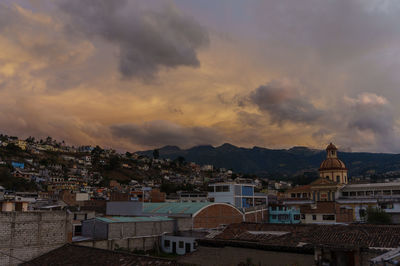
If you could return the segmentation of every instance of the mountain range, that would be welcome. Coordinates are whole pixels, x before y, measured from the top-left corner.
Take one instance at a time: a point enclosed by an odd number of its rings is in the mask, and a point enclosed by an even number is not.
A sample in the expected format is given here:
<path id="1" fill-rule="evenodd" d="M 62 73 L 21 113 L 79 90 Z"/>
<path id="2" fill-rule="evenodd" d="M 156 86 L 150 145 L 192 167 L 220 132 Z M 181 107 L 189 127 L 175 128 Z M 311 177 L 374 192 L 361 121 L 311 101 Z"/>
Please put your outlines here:
<path id="1" fill-rule="evenodd" d="M 176 146 L 166 146 L 158 149 L 160 158 L 168 158 L 173 160 L 181 156 L 188 162 L 195 162 L 201 165 L 210 164 L 216 167 L 230 169 L 236 172 L 246 174 L 256 174 L 261 176 L 280 175 L 288 176 L 299 175 L 306 173 L 317 173 L 320 164 L 326 157 L 326 152 L 322 150 L 311 149 L 306 147 L 295 147 L 288 149 L 271 149 L 259 147 L 247 148 L 238 147 L 228 143 L 216 147 L 209 145 L 196 146 L 188 149 L 181 149 Z M 400 154 L 371 153 L 361 152 L 338 152 L 338 156 L 346 165 L 349 170 L 349 176 L 355 176 L 369 174 L 381 174 L 393 171 L 400 171 Z M 139 155 L 153 157 L 153 150 L 135 152 Z"/>

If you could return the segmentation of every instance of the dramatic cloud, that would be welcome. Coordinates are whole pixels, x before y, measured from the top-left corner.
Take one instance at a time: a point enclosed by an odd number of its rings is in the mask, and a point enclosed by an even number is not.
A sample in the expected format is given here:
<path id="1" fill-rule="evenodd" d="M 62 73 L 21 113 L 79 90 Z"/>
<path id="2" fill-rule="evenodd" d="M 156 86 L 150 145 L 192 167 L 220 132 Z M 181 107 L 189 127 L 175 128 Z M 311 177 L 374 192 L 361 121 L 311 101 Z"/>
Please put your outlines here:
<path id="1" fill-rule="evenodd" d="M 249 97 L 250 101 L 256 105 L 262 111 L 266 111 L 271 117 L 272 122 L 281 123 L 286 121 L 295 122 L 301 122 L 312 123 L 321 118 L 322 112 L 315 107 L 312 103 L 301 97 L 299 93 L 294 89 L 289 88 L 277 82 L 272 82 L 268 84 L 260 86 L 251 93 Z"/>
<path id="2" fill-rule="evenodd" d="M 159 147 L 165 145 L 176 145 L 182 147 L 190 147 L 195 145 L 214 144 L 219 144 L 223 138 L 214 130 L 210 128 L 200 127 L 186 127 L 167 121 L 159 120 L 157 121 L 152 121 L 141 124 L 132 124 L 114 125 L 110 127 L 112 133 L 115 137 L 127 139 L 133 143 L 141 146 L 154 147 Z"/>
<path id="3" fill-rule="evenodd" d="M 332 141 L 341 147 L 351 147 L 353 151 L 400 152 L 400 108 L 396 103 L 400 101 L 400 76 L 397 72 L 400 67 L 400 5 L 399 1 L 350 0 L 320 1 L 316 0 L 216 1 L 210 0 L 160 1 L 116 0 L 57 0 L 3 0 L 0 4 L 0 132 L 25 137 L 33 135 L 40 139 L 49 135 L 75 145 L 88 144 L 112 147 L 121 151 L 131 151 L 171 144 L 185 147 L 200 144 L 220 144 L 226 142 L 246 147 L 259 146 L 275 148 L 286 148 L 297 145 L 321 148 Z"/>
<path id="4" fill-rule="evenodd" d="M 161 10 L 144 10 L 137 1 L 131 2 L 124 0 L 115 1 L 103 0 L 68 0 L 61 2 L 60 7 L 70 16 L 69 29 L 75 32 L 81 32 L 87 36 L 100 37 L 116 45 L 119 49 L 119 68 L 123 76 L 128 77 L 136 76 L 148 78 L 154 75 L 161 67 L 174 68 L 180 66 L 189 66 L 196 67 L 200 65 L 196 50 L 209 44 L 208 32 L 192 18 L 183 14 L 173 5 L 164 6 Z"/>
<path id="5" fill-rule="evenodd" d="M 345 101 L 349 104 L 350 110 L 348 110 L 348 128 L 351 130 L 357 130 L 361 132 L 372 134 L 373 139 L 372 143 L 380 143 L 378 144 L 387 149 L 395 147 L 400 139 L 396 134 L 396 124 L 392 108 L 386 98 L 370 93 L 364 93 L 355 98 L 345 98 Z"/>

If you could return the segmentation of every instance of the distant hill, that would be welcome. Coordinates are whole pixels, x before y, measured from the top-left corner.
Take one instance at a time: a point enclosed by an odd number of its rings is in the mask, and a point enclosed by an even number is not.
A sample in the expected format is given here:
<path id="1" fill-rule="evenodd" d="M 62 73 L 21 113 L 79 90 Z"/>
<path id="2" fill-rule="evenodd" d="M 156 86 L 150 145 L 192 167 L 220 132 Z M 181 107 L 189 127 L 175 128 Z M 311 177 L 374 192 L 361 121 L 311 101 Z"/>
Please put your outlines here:
<path id="1" fill-rule="evenodd" d="M 173 160 L 182 155 L 189 162 L 195 162 L 199 164 L 211 164 L 219 168 L 231 169 L 236 172 L 241 173 L 265 175 L 277 174 L 286 175 L 292 175 L 301 174 L 305 172 L 314 172 L 318 171 L 319 165 L 326 157 L 326 151 L 320 150 L 310 149 L 306 147 L 294 147 L 290 149 L 269 149 L 260 147 L 246 148 L 237 147 L 227 143 L 218 147 L 214 147 L 209 145 L 198 146 L 187 149 L 181 149 L 175 146 L 166 146 L 159 149 L 160 158 L 169 158 Z M 390 171 L 400 171 L 400 154 L 367 153 L 353 152 L 339 152 L 338 156 L 346 165 L 349 170 L 350 177 L 367 173 L 372 173 L 381 174 Z M 152 157 L 153 150 L 137 152 L 137 154 Z"/>

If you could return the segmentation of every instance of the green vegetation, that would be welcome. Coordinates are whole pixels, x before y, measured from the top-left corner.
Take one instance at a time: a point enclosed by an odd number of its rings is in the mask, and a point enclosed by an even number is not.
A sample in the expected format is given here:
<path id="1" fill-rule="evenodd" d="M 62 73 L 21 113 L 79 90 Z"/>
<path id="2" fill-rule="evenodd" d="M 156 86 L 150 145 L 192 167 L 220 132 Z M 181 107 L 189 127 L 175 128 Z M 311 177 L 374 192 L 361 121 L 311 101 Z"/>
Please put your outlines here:
<path id="1" fill-rule="evenodd" d="M 388 224 L 392 223 L 390 214 L 386 213 L 384 210 L 376 208 L 370 207 L 368 207 L 367 212 L 367 222 L 373 224 Z"/>
<path id="2" fill-rule="evenodd" d="M 22 178 L 14 178 L 11 174 L 9 168 L 5 167 L 0 167 L 0 184 L 8 190 L 21 191 L 36 191 L 37 189 L 36 184 L 33 182 L 29 182 Z"/>
<path id="3" fill-rule="evenodd" d="M 179 190 L 186 191 L 194 191 L 194 185 L 190 184 L 174 184 L 166 182 L 163 182 L 160 188 L 160 191 L 168 194 L 172 193 L 176 193 L 176 191 L 181 191 Z"/>

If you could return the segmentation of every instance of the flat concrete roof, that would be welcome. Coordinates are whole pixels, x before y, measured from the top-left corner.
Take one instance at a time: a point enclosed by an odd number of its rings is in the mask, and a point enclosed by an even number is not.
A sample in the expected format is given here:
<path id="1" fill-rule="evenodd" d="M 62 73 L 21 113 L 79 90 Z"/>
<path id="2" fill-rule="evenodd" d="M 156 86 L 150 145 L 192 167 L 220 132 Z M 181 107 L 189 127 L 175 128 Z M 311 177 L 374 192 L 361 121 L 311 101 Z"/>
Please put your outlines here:
<path id="1" fill-rule="evenodd" d="M 148 222 L 167 221 L 172 221 L 173 219 L 166 217 L 162 216 L 144 217 L 134 217 L 114 216 L 109 216 L 107 217 L 96 217 L 95 219 L 108 223 L 122 223 L 141 222 Z"/>

